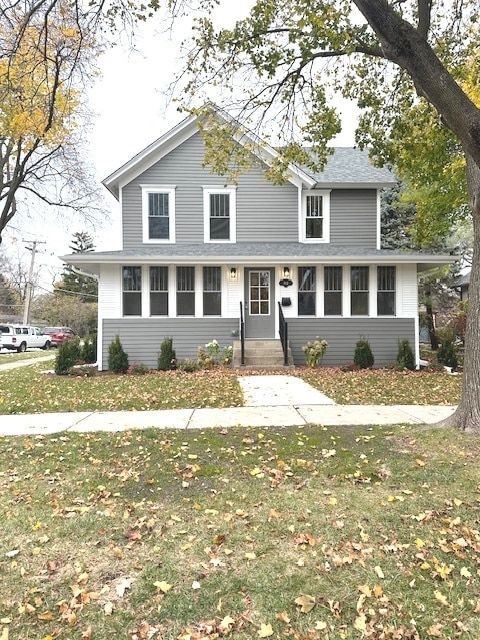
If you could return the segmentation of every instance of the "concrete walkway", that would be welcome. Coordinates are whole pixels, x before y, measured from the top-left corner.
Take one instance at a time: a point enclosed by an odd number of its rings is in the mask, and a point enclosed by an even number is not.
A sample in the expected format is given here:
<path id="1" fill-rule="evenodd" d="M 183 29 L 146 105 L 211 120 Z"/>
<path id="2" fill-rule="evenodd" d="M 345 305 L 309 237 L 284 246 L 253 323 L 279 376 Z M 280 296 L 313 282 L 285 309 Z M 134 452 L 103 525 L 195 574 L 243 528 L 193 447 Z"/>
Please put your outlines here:
<path id="1" fill-rule="evenodd" d="M 0 415 L 0 436 L 53 434 L 62 431 L 79 432 L 103 431 L 112 432 L 153 427 L 160 429 L 190 429 L 225 428 L 238 426 L 263 428 L 267 427 L 300 426 L 311 423 L 328 426 L 408 424 L 425 424 L 434 423 L 451 415 L 456 408 L 452 406 L 428 406 L 338 405 L 303 381 L 293 376 L 275 375 L 271 376 L 238 376 L 244 392 L 245 406 L 222 409 L 212 408 L 151 411 L 93 412 L 59 413 L 24 415 Z"/>

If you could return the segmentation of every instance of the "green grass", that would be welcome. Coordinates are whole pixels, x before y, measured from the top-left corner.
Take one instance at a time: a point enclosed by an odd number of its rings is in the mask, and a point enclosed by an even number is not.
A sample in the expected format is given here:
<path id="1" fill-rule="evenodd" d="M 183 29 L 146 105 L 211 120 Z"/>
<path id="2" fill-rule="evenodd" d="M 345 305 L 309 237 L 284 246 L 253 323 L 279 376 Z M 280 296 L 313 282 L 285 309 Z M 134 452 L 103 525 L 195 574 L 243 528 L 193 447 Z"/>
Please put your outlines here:
<path id="1" fill-rule="evenodd" d="M 446 430 L 406 427 L 329 429 L 312 425 L 302 428 L 241 429 L 193 431 L 143 431 L 0 438 L 0 507 L 3 517 L 0 544 L 0 636 L 25 640 L 111 638 L 130 640 L 153 637 L 168 640 L 229 637 L 241 640 L 261 637 L 311 639 L 425 639 L 431 637 L 473 639 L 480 637 L 480 593 L 479 472 L 480 438 Z"/>
<path id="2" fill-rule="evenodd" d="M 262 374 L 262 372 L 238 371 L 222 367 L 193 373 L 177 372 L 152 372 L 146 375 L 121 375 L 103 374 L 92 377 L 57 376 L 46 372 L 52 369 L 52 363 L 48 362 L 0 372 L 0 414 L 91 411 L 134 410 L 156 410 L 161 409 L 242 406 L 243 396 L 237 379 L 238 375 Z M 307 369 L 302 367 L 287 372 L 300 377 L 340 404 L 458 404 L 461 387 L 461 376 L 453 376 L 443 372 L 399 372 L 389 369 L 370 370 L 347 372 L 332 368 Z M 284 370 L 277 370 L 277 374 L 284 374 Z"/>
<path id="3" fill-rule="evenodd" d="M 50 350 L 36 349 L 21 353 L 14 351 L 4 351 L 0 352 L 0 365 L 19 361 L 32 360 L 34 361 L 39 358 L 45 357 L 49 357 L 54 358 L 56 353 L 55 349 Z"/>

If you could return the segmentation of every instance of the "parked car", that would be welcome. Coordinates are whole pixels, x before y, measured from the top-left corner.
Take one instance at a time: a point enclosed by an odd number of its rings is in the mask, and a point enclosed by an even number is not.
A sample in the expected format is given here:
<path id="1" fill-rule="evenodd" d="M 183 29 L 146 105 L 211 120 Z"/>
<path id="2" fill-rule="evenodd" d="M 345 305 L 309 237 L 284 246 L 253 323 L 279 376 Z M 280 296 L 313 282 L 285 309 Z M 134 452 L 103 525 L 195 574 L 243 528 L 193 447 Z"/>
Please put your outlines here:
<path id="1" fill-rule="evenodd" d="M 43 328 L 43 333 L 49 335 L 51 340 L 52 346 L 56 347 L 60 344 L 64 342 L 75 338 L 76 336 L 75 332 L 69 327 L 61 326 L 48 326 Z"/>
<path id="2" fill-rule="evenodd" d="M 50 335 L 43 333 L 40 328 L 27 325 L 1 324 L 0 327 L 0 342 L 4 349 L 13 350 L 20 352 L 24 352 L 28 349 L 35 348 L 49 349 L 53 344 Z"/>

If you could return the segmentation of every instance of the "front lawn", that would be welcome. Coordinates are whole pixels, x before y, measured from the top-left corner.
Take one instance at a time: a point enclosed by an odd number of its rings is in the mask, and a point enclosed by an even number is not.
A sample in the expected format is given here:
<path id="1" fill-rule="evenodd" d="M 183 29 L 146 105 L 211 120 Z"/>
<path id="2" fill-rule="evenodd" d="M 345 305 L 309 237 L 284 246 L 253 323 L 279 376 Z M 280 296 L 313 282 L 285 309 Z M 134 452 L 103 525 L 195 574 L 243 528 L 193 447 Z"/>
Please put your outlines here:
<path id="1" fill-rule="evenodd" d="M 480 637 L 480 593 L 479 472 L 480 438 L 453 431 L 415 427 L 331 428 L 309 426 L 302 428 L 241 429 L 193 431 L 141 431 L 0 438 L 0 509 L 3 517 L 0 545 L 0 638 L 31 640 L 170 640 L 288 638 L 299 640 L 423 640 L 434 638 L 475 640 Z"/>
<path id="2" fill-rule="evenodd" d="M 340 404 L 458 404 L 462 378 L 442 372 L 399 372 L 387 369 L 346 372 L 333 368 L 308 369 L 304 368 L 262 372 L 238 371 L 221 367 L 192 373 L 180 372 L 152 372 L 146 375 L 124 375 L 102 374 L 92 377 L 57 376 L 43 372 L 52 367 L 52 363 L 41 363 L 13 370 L 0 372 L 0 414 L 91 411 L 138 410 L 242 406 L 243 398 L 237 375 L 288 374 L 300 377 Z"/>

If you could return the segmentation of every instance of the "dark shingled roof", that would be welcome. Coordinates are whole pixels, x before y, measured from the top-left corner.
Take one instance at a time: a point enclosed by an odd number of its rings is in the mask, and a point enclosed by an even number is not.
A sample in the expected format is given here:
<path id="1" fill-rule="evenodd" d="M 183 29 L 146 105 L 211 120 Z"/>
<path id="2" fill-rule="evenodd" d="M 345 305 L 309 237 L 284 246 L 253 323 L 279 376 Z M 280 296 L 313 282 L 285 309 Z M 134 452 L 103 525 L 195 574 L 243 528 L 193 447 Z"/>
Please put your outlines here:
<path id="1" fill-rule="evenodd" d="M 344 184 L 365 183 L 369 184 L 380 183 L 389 183 L 393 185 L 396 181 L 395 177 L 390 170 L 385 167 L 382 168 L 374 166 L 371 161 L 367 150 L 362 150 L 356 147 L 335 147 L 333 154 L 328 157 L 326 165 L 323 172 L 314 172 L 306 167 L 302 167 L 303 170 L 314 178 L 320 187 L 322 183 L 329 184 Z"/>

